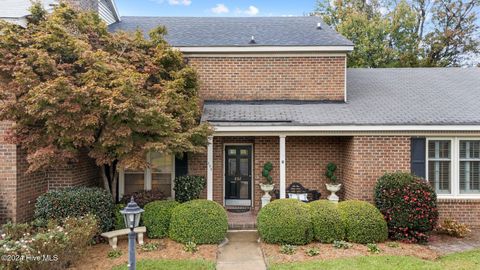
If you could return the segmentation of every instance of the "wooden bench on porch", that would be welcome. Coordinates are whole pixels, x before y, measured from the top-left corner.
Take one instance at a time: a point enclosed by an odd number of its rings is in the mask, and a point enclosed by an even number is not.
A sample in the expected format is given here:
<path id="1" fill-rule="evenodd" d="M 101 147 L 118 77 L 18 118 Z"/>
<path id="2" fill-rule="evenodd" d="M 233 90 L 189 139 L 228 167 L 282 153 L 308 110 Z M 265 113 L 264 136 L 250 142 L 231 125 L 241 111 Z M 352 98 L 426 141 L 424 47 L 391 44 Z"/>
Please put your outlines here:
<path id="1" fill-rule="evenodd" d="M 318 200 L 320 199 L 321 193 L 316 190 L 311 190 L 304 187 L 300 183 L 296 182 L 294 182 L 286 188 L 286 198 L 290 198 L 290 197 L 298 199 L 302 201 L 307 202 Z M 280 199 L 280 193 L 278 189 L 277 188 L 274 192 L 276 199 Z"/>

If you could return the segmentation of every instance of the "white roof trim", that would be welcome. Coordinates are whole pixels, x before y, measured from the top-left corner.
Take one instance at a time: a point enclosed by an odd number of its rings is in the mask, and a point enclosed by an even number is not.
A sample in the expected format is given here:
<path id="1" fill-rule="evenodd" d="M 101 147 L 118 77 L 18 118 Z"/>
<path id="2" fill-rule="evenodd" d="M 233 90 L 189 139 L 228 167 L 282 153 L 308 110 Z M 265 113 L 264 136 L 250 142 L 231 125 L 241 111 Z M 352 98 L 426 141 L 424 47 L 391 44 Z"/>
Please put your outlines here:
<path id="1" fill-rule="evenodd" d="M 311 132 L 340 131 L 345 132 L 368 131 L 376 132 L 393 131 L 480 131 L 480 125 L 399 125 L 383 126 L 379 125 L 373 126 L 304 126 L 217 126 L 214 125 L 215 132 Z"/>
<path id="2" fill-rule="evenodd" d="M 176 48 L 185 53 L 199 53 L 222 52 L 226 53 L 239 52 L 347 52 L 353 50 L 354 46 L 256 46 L 220 47 L 221 46 L 216 47 L 212 46 L 206 47 L 182 47 L 176 46 Z"/>

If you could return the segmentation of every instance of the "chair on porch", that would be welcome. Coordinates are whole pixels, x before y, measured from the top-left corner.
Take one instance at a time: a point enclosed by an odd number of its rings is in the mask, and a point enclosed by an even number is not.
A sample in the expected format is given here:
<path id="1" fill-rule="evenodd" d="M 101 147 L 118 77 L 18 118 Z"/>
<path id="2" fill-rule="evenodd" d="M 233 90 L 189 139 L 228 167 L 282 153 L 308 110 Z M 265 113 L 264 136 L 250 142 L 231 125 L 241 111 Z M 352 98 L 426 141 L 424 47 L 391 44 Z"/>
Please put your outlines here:
<path id="1" fill-rule="evenodd" d="M 311 190 L 304 187 L 300 183 L 296 182 L 294 182 L 286 188 L 286 197 L 289 198 L 295 198 L 305 202 L 315 201 L 320 199 L 321 193 L 316 190 Z M 276 199 L 280 199 L 280 193 L 278 189 L 277 188 L 274 192 Z"/>

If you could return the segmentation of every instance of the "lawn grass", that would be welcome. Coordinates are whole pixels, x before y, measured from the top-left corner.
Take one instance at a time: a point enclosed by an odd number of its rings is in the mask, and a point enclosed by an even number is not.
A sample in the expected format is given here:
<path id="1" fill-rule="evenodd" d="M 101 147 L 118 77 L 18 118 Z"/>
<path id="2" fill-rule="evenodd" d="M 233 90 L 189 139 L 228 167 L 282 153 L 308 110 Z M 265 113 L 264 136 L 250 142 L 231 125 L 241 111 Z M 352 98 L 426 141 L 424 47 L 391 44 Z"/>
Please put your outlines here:
<path id="1" fill-rule="evenodd" d="M 276 264 L 271 266 L 269 270 L 312 270 L 316 269 L 329 270 L 341 270 L 345 269 L 366 270 L 389 269 L 402 270 L 461 270 L 480 269 L 480 250 L 473 250 L 471 251 L 456 253 L 442 257 L 435 261 L 429 261 L 420 259 L 415 257 L 405 256 L 362 256 L 344 259 L 339 259 L 320 261 L 312 261 L 296 263 Z"/>
<path id="2" fill-rule="evenodd" d="M 138 270 L 181 270 L 185 269 L 192 270 L 214 270 L 215 266 L 214 262 L 203 260 L 166 260 L 168 259 L 154 260 L 147 259 L 138 261 L 136 266 Z M 111 268 L 113 270 L 128 270 L 127 265 L 122 265 Z"/>

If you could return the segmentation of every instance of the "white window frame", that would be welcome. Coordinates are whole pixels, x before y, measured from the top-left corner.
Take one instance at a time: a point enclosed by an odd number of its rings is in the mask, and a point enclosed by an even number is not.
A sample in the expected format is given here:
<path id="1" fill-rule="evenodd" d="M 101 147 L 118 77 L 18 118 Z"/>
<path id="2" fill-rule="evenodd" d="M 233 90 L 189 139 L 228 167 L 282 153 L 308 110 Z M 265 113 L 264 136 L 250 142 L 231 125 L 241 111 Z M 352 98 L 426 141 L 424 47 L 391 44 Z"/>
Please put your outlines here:
<path id="1" fill-rule="evenodd" d="M 150 167 L 148 167 L 144 169 L 144 190 L 151 190 L 152 188 L 152 172 Z M 125 172 L 124 168 L 119 168 L 119 198 L 123 197 L 125 193 Z M 171 185 L 171 198 L 175 198 L 174 190 L 175 168 L 175 155 L 171 155 L 172 161 Z M 150 153 L 151 152 L 147 153 L 146 158 L 147 162 L 150 163 L 151 161 L 151 157 Z"/>
<path id="2" fill-rule="evenodd" d="M 476 194 L 460 193 L 460 141 L 466 140 L 471 141 L 479 141 L 480 138 L 476 137 L 426 137 L 425 158 L 425 178 L 428 180 L 429 173 L 428 168 L 429 158 L 428 154 L 429 146 L 429 141 L 436 141 L 441 140 L 446 141 L 450 141 L 451 145 L 451 149 L 450 158 L 451 162 L 450 167 L 451 172 L 450 187 L 451 192 L 448 194 L 437 194 L 437 198 L 444 199 L 480 199 L 480 194 Z"/>

